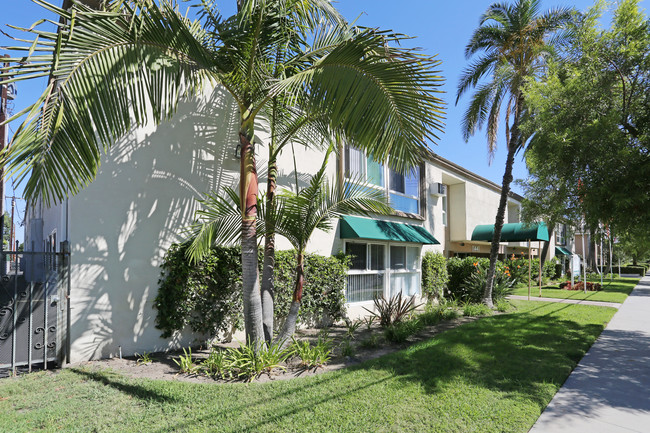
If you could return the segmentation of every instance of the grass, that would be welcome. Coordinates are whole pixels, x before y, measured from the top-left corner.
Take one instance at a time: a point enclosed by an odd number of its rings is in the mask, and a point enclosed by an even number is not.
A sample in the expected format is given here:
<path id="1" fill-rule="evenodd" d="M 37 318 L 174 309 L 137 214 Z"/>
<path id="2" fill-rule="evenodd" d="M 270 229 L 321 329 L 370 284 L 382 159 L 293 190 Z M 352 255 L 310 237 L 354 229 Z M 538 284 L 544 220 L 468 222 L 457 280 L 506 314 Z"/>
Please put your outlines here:
<path id="1" fill-rule="evenodd" d="M 346 369 L 295 380 L 246 384 L 194 384 L 185 382 L 130 379 L 114 372 L 81 367 L 67 369 L 55 374 L 44 372 L 0 381 L 0 416 L 3 431 L 19 432 L 50 431 L 82 432 L 95 431 L 199 432 L 206 431 L 233 432 L 287 432 L 310 431 L 335 432 L 399 431 L 422 432 L 526 432 L 616 311 L 610 308 L 564 304 L 514 301 L 515 312 L 485 318 L 469 323 L 398 352 Z"/>
<path id="2" fill-rule="evenodd" d="M 604 280 L 602 291 L 590 292 L 563 290 L 557 285 L 542 286 L 542 297 L 597 301 L 623 303 L 627 297 L 638 283 L 641 278 L 616 278 L 611 281 Z M 519 287 L 513 290 L 512 295 L 528 296 L 528 286 L 523 287 Z M 539 287 L 533 284 L 531 291 L 531 297 L 535 296 L 539 296 Z M 594 282 L 600 283 L 600 280 Z"/>

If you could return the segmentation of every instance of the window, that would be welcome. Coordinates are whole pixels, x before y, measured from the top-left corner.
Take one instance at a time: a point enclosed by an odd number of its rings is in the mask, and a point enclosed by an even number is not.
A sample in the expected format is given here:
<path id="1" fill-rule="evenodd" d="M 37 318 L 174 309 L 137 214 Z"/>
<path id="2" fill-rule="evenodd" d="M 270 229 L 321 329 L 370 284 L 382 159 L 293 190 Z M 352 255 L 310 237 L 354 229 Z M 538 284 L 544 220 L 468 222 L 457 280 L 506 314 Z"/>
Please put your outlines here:
<path id="1" fill-rule="evenodd" d="M 392 207 L 403 212 L 415 214 L 419 214 L 419 168 L 416 168 L 406 175 L 400 174 L 389 168 L 390 177 L 389 194 L 389 200 Z"/>
<path id="2" fill-rule="evenodd" d="M 371 301 L 377 296 L 383 295 L 387 297 L 395 296 L 400 292 L 404 295 L 411 296 L 420 292 L 420 247 L 400 244 L 374 243 L 346 242 L 345 247 L 346 254 L 353 255 L 352 265 L 348 273 L 346 288 L 346 298 L 347 302 Z"/>
<path id="3" fill-rule="evenodd" d="M 555 240 L 557 245 L 565 245 L 566 243 L 566 225 L 564 224 L 559 224 L 556 229 L 556 236 Z"/>
<path id="4" fill-rule="evenodd" d="M 373 160 L 371 156 L 367 156 L 364 152 L 351 146 L 346 146 L 345 151 L 345 178 L 353 180 L 361 180 L 386 191 L 391 206 L 395 209 L 407 213 L 416 214 L 420 214 L 419 203 L 419 168 L 415 168 L 409 173 L 405 175 L 397 172 Z"/>
<path id="5" fill-rule="evenodd" d="M 446 194 L 441 197 L 442 203 L 442 224 L 443 226 L 447 226 L 448 199 L 447 194 Z"/>

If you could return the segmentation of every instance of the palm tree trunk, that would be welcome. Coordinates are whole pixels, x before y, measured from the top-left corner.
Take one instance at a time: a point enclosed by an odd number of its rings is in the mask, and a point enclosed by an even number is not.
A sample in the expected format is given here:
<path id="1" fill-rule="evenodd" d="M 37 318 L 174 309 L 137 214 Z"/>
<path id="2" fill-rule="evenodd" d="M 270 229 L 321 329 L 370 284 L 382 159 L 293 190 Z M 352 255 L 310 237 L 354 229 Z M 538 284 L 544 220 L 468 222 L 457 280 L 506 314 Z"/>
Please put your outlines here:
<path id="1" fill-rule="evenodd" d="M 275 340 L 275 343 L 284 346 L 288 344 L 289 340 L 294 333 L 302 298 L 304 283 L 304 253 L 300 252 L 297 258 L 298 263 L 296 269 L 296 279 L 292 302 L 290 308 L 289 313 L 286 318 L 281 331 Z"/>
<path id="2" fill-rule="evenodd" d="M 498 210 L 496 215 L 490 253 L 490 262 L 488 270 L 486 286 L 483 297 L 483 303 L 489 307 L 494 308 L 492 297 L 498 253 L 500 245 L 501 232 L 503 227 L 508 196 L 513 178 L 512 173 L 514 162 L 514 158 L 519 148 L 519 123 L 523 102 L 523 96 L 520 92 L 518 96 L 515 108 L 515 113 L 511 130 L 510 140 L 508 144 L 508 151 L 505 170 L 502 182 L 502 187 Z"/>
<path id="3" fill-rule="evenodd" d="M 274 277 L 275 255 L 275 227 L 274 216 L 275 196 L 277 173 L 277 162 L 273 159 L 268 162 L 268 175 L 266 201 L 267 211 L 265 240 L 262 279 L 261 287 L 262 317 L 264 337 L 267 343 L 271 343 L 273 337 L 274 327 Z"/>
<path id="4" fill-rule="evenodd" d="M 239 134 L 241 147 L 240 186 L 240 194 L 242 206 L 242 235 L 241 239 L 242 255 L 242 276 L 244 319 L 247 342 L 253 344 L 255 348 L 259 348 L 263 339 L 262 316 L 262 305 L 260 293 L 257 242 L 256 224 L 257 210 L 258 180 L 256 168 L 254 151 L 250 141 L 252 134 L 246 134 L 243 122 L 242 129 Z"/>

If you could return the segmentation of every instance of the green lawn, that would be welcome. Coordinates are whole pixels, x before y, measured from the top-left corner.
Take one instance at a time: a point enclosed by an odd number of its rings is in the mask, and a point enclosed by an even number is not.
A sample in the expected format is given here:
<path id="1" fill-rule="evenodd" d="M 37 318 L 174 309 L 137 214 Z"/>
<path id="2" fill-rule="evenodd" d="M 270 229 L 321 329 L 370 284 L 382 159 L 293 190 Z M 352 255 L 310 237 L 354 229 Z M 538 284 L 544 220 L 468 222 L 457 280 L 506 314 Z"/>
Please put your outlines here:
<path id="1" fill-rule="evenodd" d="M 199 385 L 183 382 L 128 379 L 114 372 L 77 368 L 64 370 L 57 374 L 39 373 L 0 381 L 0 419 L 3 432 L 65 431 L 184 432 L 402 432 L 527 432 L 555 393 L 615 312 L 612 308 L 533 302 L 515 301 L 516 310 L 510 314 L 488 317 L 462 326 L 404 350 L 352 368 L 302 379 L 256 384 Z"/>
<path id="2" fill-rule="evenodd" d="M 542 291 L 542 297 L 598 301 L 622 303 L 627 297 L 638 283 L 641 278 L 616 278 L 611 282 L 608 280 L 604 280 L 603 291 L 585 293 L 582 291 L 560 290 L 558 285 L 543 286 Z M 515 288 L 512 294 L 526 296 L 528 295 L 528 286 Z M 535 296 L 539 296 L 539 287 L 533 284 L 531 291 L 531 297 Z M 594 282 L 600 283 L 600 280 Z"/>

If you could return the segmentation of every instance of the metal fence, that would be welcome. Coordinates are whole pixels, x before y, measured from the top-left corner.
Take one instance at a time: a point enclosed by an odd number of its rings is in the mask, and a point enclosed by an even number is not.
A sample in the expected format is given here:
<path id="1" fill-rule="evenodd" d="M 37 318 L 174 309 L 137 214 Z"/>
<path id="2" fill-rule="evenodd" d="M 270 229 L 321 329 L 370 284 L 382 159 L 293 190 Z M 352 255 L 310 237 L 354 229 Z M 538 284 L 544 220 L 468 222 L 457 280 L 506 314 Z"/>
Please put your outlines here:
<path id="1" fill-rule="evenodd" d="M 0 281 L 0 375 L 13 375 L 23 372 L 30 372 L 34 369 L 47 369 L 54 364 L 60 365 L 68 355 L 69 312 L 68 310 L 70 263 L 68 252 L 58 252 L 54 251 L 44 252 L 24 251 L 0 251 L 0 272 L 1 276 Z"/>

